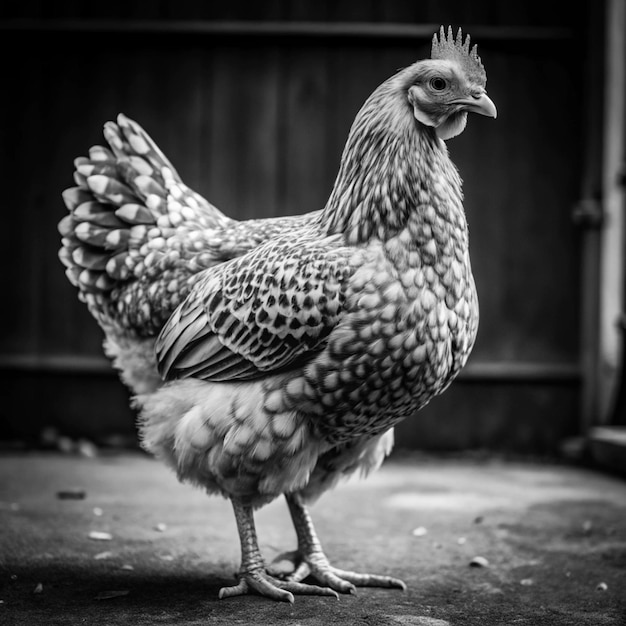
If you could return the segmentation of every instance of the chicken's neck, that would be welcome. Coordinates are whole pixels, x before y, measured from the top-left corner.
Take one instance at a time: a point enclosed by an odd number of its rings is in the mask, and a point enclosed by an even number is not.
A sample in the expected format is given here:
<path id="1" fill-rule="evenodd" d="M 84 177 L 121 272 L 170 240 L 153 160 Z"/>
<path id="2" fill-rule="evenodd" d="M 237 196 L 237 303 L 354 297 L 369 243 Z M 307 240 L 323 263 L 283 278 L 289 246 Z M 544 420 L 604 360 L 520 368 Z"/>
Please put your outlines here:
<path id="1" fill-rule="evenodd" d="M 330 234 L 343 233 L 347 244 L 362 245 L 373 239 L 387 242 L 406 231 L 416 236 L 419 229 L 426 225 L 435 242 L 453 239 L 463 248 L 467 245 L 467 231 L 462 202 L 461 180 L 455 167 L 449 158 L 445 144 L 437 138 L 433 130 L 416 123 L 412 115 L 396 115 L 395 119 L 380 119 L 378 125 L 368 125 L 366 120 L 356 120 L 348 139 L 335 185 L 321 216 L 321 227 Z M 407 243 L 408 247 L 415 247 L 419 243 L 414 240 Z"/>

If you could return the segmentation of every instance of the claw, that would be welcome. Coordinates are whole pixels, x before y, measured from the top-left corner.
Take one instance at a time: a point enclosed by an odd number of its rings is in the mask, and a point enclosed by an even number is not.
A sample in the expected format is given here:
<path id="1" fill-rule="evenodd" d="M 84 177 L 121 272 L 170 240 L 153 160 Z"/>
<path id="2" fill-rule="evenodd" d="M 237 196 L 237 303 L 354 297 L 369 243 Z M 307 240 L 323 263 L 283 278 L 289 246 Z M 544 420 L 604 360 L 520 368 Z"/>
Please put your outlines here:
<path id="1" fill-rule="evenodd" d="M 224 587 L 219 590 L 218 597 L 220 599 L 242 595 L 246 595 L 249 591 L 249 587 L 245 580 L 241 580 L 237 585 L 228 587 Z"/>
<path id="2" fill-rule="evenodd" d="M 406 590 L 406 585 L 402 580 L 393 577 L 370 574 L 366 574 L 338 569 L 331 566 L 332 572 L 342 579 L 351 582 L 356 586 L 365 587 L 371 587 L 398 588 L 404 591 Z"/>
<path id="3" fill-rule="evenodd" d="M 293 573 L 287 577 L 287 580 L 294 581 L 302 580 L 310 575 L 321 583 L 339 592 L 344 593 L 356 594 L 356 587 L 371 587 L 396 588 L 406 591 L 406 585 L 403 581 L 394 577 L 348 571 L 333 567 L 328 562 L 314 563 L 303 561 Z"/>
<path id="4" fill-rule="evenodd" d="M 280 558 L 290 560 L 294 565 L 294 571 L 285 577 L 287 581 L 302 581 L 310 575 L 319 582 L 341 593 L 356 594 L 356 587 L 377 587 L 406 589 L 406 585 L 402 580 L 388 576 L 384 576 L 343 570 L 332 566 L 323 551 L 307 509 L 298 496 L 293 494 L 287 494 L 286 497 L 298 540 L 298 550 L 294 553 L 284 553 Z"/>
<path id="5" fill-rule="evenodd" d="M 311 576 L 321 583 L 340 593 L 356 594 L 356 587 L 372 587 L 395 588 L 406 590 L 406 585 L 402 580 L 388 576 L 354 572 L 333 567 L 328 561 L 324 554 L 317 551 L 303 556 L 297 550 L 292 552 L 286 552 L 279 555 L 272 563 L 283 564 L 283 567 L 274 567 L 268 572 L 283 580 L 291 582 L 300 582 Z"/>
<path id="6" fill-rule="evenodd" d="M 241 542 L 242 552 L 242 565 L 238 575 L 239 581 L 237 585 L 221 588 L 218 595 L 220 599 L 237 596 L 246 595 L 253 591 L 270 598 L 279 601 L 294 602 L 294 594 L 309 595 L 321 595 L 338 597 L 336 592 L 331 589 L 301 583 L 295 581 L 281 580 L 272 576 L 266 572 L 264 562 L 258 546 L 258 542 L 254 525 L 253 510 L 249 504 L 233 498 L 232 502 Z"/>
<path id="7" fill-rule="evenodd" d="M 218 595 L 219 599 L 237 596 L 246 595 L 253 591 L 270 598 L 279 601 L 294 602 L 294 595 L 312 595 L 331 596 L 338 598 L 336 591 L 328 588 L 288 580 L 284 581 L 273 577 L 262 570 L 256 570 L 239 574 L 240 580 L 237 585 L 221 588 Z"/>

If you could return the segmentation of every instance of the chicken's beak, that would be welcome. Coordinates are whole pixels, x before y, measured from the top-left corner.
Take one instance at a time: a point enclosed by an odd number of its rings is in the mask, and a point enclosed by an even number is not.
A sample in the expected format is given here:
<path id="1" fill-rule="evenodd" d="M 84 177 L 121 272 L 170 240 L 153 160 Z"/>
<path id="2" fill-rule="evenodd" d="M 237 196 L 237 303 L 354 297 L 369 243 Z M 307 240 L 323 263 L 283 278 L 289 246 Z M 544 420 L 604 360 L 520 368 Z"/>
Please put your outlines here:
<path id="1" fill-rule="evenodd" d="M 497 110 L 495 105 L 491 99 L 487 96 L 485 92 L 481 92 L 480 94 L 474 95 L 466 99 L 456 100 L 454 103 L 462 106 L 465 110 L 490 117 L 497 118 Z"/>

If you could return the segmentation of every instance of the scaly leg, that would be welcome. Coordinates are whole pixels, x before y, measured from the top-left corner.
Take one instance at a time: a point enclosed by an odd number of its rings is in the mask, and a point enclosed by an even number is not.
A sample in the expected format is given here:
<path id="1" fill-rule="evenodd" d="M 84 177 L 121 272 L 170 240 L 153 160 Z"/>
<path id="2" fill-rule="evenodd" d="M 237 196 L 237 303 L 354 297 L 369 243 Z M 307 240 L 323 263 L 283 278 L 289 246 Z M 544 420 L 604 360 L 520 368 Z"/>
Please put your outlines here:
<path id="1" fill-rule="evenodd" d="M 297 495 L 289 494 L 286 498 L 298 540 L 298 550 L 296 554 L 299 558 L 299 562 L 295 562 L 296 568 L 294 572 L 286 577 L 287 581 L 300 582 L 310 574 L 320 582 L 339 592 L 346 593 L 355 593 L 357 586 L 366 587 L 381 587 L 406 589 L 406 585 L 402 580 L 390 577 L 342 570 L 331 566 L 323 551 L 315 530 L 308 510 Z"/>
<path id="2" fill-rule="evenodd" d="M 293 594 L 312 595 L 329 595 L 337 597 L 336 592 L 326 587 L 304 584 L 299 581 L 282 581 L 267 574 L 264 561 L 259 548 L 253 516 L 253 508 L 245 502 L 235 498 L 231 499 L 235 515 L 241 545 L 242 561 L 239 573 L 239 581 L 237 585 L 220 589 L 219 594 L 220 599 L 228 597 L 248 594 L 252 590 L 273 599 L 293 603 L 294 599 Z"/>

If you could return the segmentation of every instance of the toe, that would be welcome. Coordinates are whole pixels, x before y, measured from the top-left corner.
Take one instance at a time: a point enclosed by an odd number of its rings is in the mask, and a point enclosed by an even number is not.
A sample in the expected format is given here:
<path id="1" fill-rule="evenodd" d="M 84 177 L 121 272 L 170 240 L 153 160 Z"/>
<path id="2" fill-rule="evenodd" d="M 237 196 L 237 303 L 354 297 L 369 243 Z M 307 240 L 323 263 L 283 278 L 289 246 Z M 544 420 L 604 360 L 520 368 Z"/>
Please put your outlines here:
<path id="1" fill-rule="evenodd" d="M 311 595 L 332 596 L 338 599 L 338 595 L 337 592 L 330 588 L 307 584 L 288 580 L 289 581 L 276 581 L 276 585 L 281 588 L 291 592 L 297 595 Z"/>
<path id="2" fill-rule="evenodd" d="M 303 561 L 301 561 L 295 570 L 288 576 L 288 580 L 296 582 L 300 582 L 309 576 L 311 572 L 311 569 L 307 563 Z"/>
<path id="3" fill-rule="evenodd" d="M 298 581 L 284 580 L 272 577 L 263 570 L 254 570 L 249 572 L 239 573 L 240 581 L 237 585 L 220 589 L 219 594 L 220 599 L 248 594 L 254 592 L 275 600 L 294 603 L 294 595 L 310 595 L 339 597 L 337 592 L 331 588 L 302 583 Z"/>
<path id="4" fill-rule="evenodd" d="M 220 599 L 242 595 L 246 595 L 249 591 L 249 587 L 245 580 L 242 579 L 237 585 L 228 587 L 224 587 L 219 590 L 218 597 Z"/>
<path id="5" fill-rule="evenodd" d="M 332 567 L 332 572 L 342 579 L 351 582 L 356 586 L 367 587 L 400 588 L 398 589 L 406 590 L 406 585 L 402 580 L 388 576 L 384 576 L 343 570 Z"/>
<path id="6" fill-rule="evenodd" d="M 280 601 L 285 601 L 290 603 L 294 603 L 294 596 L 290 591 L 281 588 L 276 584 L 280 582 L 259 573 L 255 573 L 247 578 L 248 583 L 256 592 L 273 599 Z"/>
<path id="7" fill-rule="evenodd" d="M 339 576 L 332 570 L 330 569 L 319 573 L 315 573 L 315 577 L 318 578 L 331 588 L 343 594 L 356 594 L 356 589 L 354 584 L 350 581 Z"/>
<path id="8" fill-rule="evenodd" d="M 266 570 L 271 576 L 275 576 L 281 578 L 292 575 L 301 561 L 298 551 L 286 551 L 288 552 L 283 552 L 277 555 L 266 568 Z"/>

